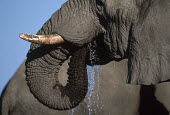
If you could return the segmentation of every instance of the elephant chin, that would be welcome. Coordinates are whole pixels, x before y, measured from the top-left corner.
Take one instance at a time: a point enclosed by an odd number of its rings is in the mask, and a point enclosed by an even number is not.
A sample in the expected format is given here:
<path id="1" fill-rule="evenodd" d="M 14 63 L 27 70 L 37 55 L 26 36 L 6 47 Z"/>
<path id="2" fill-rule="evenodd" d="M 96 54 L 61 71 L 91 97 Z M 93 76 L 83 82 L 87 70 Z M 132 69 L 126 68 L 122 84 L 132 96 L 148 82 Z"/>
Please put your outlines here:
<path id="1" fill-rule="evenodd" d="M 45 45 L 32 50 L 30 50 L 27 56 L 28 57 L 26 63 L 26 77 L 27 83 L 33 95 L 42 103 L 50 108 L 58 110 L 65 110 L 70 109 L 75 107 L 81 103 L 85 97 L 88 89 L 88 83 L 85 58 L 87 52 L 87 48 L 85 47 L 75 51 L 71 55 L 69 66 L 67 74 L 69 75 L 68 80 L 66 86 L 61 86 L 63 85 L 59 82 L 58 75 L 59 70 L 62 65 L 63 62 L 69 58 L 70 52 L 63 48 L 68 45 L 66 45 L 59 47 L 58 46 L 56 50 L 52 50 L 55 46 L 54 47 L 50 45 Z M 47 52 L 47 50 L 49 51 L 51 52 Z"/>

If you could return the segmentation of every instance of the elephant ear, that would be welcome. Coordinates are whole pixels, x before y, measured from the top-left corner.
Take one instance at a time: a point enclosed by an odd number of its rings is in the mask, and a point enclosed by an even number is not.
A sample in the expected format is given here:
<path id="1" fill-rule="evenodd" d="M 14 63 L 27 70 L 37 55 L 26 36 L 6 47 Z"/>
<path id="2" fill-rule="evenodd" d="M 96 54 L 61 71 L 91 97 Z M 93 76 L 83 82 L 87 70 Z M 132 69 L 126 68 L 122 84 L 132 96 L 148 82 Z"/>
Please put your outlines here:
<path id="1" fill-rule="evenodd" d="M 132 33 L 129 44 L 128 68 L 128 73 L 127 82 L 133 84 L 142 84 L 146 85 L 155 84 L 161 82 L 166 81 L 170 79 L 170 33 L 169 35 L 170 29 L 170 24 L 168 20 L 170 19 L 170 10 L 166 9 L 170 6 L 168 6 L 164 4 L 166 6 L 162 7 L 157 5 L 152 6 L 152 9 L 149 10 L 147 15 L 138 22 L 137 24 L 133 25 Z"/>

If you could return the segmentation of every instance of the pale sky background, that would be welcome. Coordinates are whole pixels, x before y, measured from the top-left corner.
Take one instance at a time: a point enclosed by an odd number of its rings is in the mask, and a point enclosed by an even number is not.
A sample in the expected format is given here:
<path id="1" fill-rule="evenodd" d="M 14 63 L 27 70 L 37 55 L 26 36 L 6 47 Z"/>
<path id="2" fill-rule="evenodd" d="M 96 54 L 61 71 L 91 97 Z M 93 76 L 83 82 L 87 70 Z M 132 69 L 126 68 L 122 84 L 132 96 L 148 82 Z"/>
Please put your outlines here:
<path id="1" fill-rule="evenodd" d="M 23 40 L 18 37 L 20 33 L 24 33 L 35 34 L 57 9 L 59 9 L 63 3 L 67 1 L 68 0 L 0 0 L 0 38 L 1 42 L 0 49 L 0 95 L 4 87 L 15 72 L 26 57 L 26 55 L 29 49 L 30 45 L 31 44 Z"/>

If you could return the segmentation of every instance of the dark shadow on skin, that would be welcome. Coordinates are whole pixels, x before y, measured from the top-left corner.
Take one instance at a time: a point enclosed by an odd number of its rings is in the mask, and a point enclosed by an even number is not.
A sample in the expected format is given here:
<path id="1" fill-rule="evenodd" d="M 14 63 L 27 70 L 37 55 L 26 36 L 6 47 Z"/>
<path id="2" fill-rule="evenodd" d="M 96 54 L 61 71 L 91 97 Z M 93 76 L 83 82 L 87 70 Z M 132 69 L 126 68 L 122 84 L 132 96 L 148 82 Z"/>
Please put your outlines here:
<path id="1" fill-rule="evenodd" d="M 140 102 L 139 111 L 140 115 L 169 115 L 169 113 L 165 107 L 161 103 L 157 101 L 155 95 L 154 97 L 155 91 L 155 86 L 153 85 L 148 86 L 144 85 L 141 86 L 140 94 L 141 98 L 140 96 Z"/>
<path id="2" fill-rule="evenodd" d="M 112 57 L 112 53 L 111 55 L 110 52 L 109 53 L 106 47 L 106 44 L 104 42 L 104 34 L 102 34 L 98 36 L 93 39 L 90 43 L 89 45 L 88 43 L 88 51 L 87 56 L 86 63 L 91 66 L 94 65 L 103 65 L 107 64 L 112 61 L 114 60 L 115 61 L 120 61 L 124 58 L 120 59 L 115 59 Z M 92 58 L 91 56 L 92 53 Z"/>
<path id="3" fill-rule="evenodd" d="M 170 80 L 168 80 L 159 82 L 160 83 L 166 82 L 170 82 Z"/>

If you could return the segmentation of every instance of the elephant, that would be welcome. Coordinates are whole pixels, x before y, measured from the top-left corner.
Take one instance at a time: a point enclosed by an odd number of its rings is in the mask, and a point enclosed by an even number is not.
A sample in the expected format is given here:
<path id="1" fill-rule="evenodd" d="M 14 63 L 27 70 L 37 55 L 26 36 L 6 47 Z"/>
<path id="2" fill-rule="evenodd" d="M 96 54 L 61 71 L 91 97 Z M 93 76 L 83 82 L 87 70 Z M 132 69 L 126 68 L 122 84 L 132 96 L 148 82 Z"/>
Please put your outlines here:
<path id="1" fill-rule="evenodd" d="M 126 83 L 136 85 L 152 85 L 164 82 L 168 82 L 170 74 L 169 68 L 170 62 L 169 58 L 170 50 L 169 42 L 170 34 L 170 14 L 170 0 L 68 0 L 60 9 L 56 11 L 37 33 L 38 35 L 20 34 L 20 37 L 28 41 L 32 42 L 30 49 L 27 55 L 26 66 L 26 77 L 27 83 L 31 92 L 37 100 L 50 108 L 58 110 L 66 110 L 71 109 L 79 105 L 84 99 L 88 90 L 88 81 L 86 67 L 87 64 L 92 65 L 105 65 L 112 61 L 116 61 L 118 62 L 126 59 L 128 60 L 127 68 L 128 70 L 126 80 L 122 81 Z M 68 76 L 67 86 L 63 86 L 59 81 L 58 72 L 64 61 L 68 60 L 71 56 L 68 71 L 69 78 Z M 90 49 L 94 50 L 95 58 L 91 58 Z"/>
<path id="2" fill-rule="evenodd" d="M 170 30 L 169 28 L 170 24 L 169 21 L 170 17 L 169 12 L 169 5 L 170 1 L 166 0 L 162 1 L 158 0 L 94 0 L 69 0 L 58 10 L 50 18 L 43 26 L 36 35 L 21 34 L 20 37 L 28 41 L 33 42 L 27 55 L 26 66 L 26 77 L 27 83 L 31 91 L 38 101 L 51 108 L 58 110 L 66 110 L 71 109 L 79 105 L 84 99 L 88 89 L 88 81 L 86 67 L 87 64 L 96 65 L 104 65 L 112 61 L 119 61 L 127 59 L 128 66 L 127 78 L 123 81 L 130 84 L 145 85 L 151 85 L 167 81 L 169 80 L 169 47 Z M 63 62 L 69 58 L 71 55 L 68 72 L 68 82 L 66 86 L 64 86 L 59 82 L 58 73 Z M 89 43 L 92 44 L 92 48 L 95 52 L 95 58 L 90 59 Z"/>

